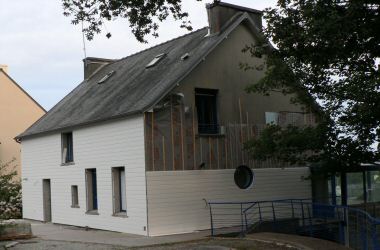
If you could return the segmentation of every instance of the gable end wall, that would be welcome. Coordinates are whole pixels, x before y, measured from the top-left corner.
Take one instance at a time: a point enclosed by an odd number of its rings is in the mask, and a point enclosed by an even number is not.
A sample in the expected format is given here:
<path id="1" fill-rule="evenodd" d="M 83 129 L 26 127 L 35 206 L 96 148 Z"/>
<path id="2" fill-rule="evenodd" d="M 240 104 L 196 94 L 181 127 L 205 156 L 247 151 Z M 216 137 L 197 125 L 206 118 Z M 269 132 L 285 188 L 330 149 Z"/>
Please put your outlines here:
<path id="1" fill-rule="evenodd" d="M 170 118 L 166 120 L 166 127 L 159 124 L 165 116 L 157 111 L 153 131 L 151 127 L 153 117 L 151 113 L 146 114 L 148 125 L 146 129 L 147 179 L 149 233 L 153 236 L 157 235 L 174 234 L 210 229 L 210 216 L 206 201 L 235 202 L 299 198 L 311 198 L 311 181 L 304 178 L 310 176 L 308 167 L 288 168 L 282 165 L 267 166 L 263 169 L 256 163 L 249 160 L 242 152 L 240 137 L 234 136 L 233 140 L 228 136 L 214 137 L 200 136 L 189 133 L 194 137 L 186 142 L 196 141 L 192 144 L 183 143 L 179 140 L 181 133 L 180 122 L 180 115 L 173 116 L 176 124 L 173 138 L 168 132 L 164 133 L 163 129 L 171 129 Z M 250 124 L 265 125 L 265 112 L 290 111 L 294 112 L 301 111 L 301 107 L 290 103 L 290 97 L 277 93 L 268 97 L 258 94 L 247 94 L 244 89 L 247 85 L 257 81 L 263 76 L 264 71 L 249 71 L 245 72 L 239 68 L 239 62 L 248 62 L 252 65 L 261 65 L 261 61 L 241 52 L 242 48 L 247 44 L 254 42 L 254 37 L 244 25 L 240 25 L 213 51 L 171 93 L 180 93 L 184 96 L 183 102 L 190 110 L 194 110 L 194 88 L 218 89 L 219 122 L 223 125 L 245 125 L 248 118 Z M 239 189 L 234 182 L 234 168 L 245 163 L 252 168 L 255 175 L 255 182 L 252 188 L 245 190 Z M 154 151 L 151 142 L 150 138 L 155 138 Z M 170 145 L 172 140 L 176 144 L 173 150 Z M 227 157 L 221 157 L 226 149 Z M 235 209 L 236 215 L 240 216 L 240 211 Z M 166 144 L 164 151 L 159 145 Z M 204 169 L 198 168 L 203 161 Z M 186 138 L 189 130 L 184 129 Z M 190 127 L 186 122 L 184 128 Z M 152 130 L 157 136 L 153 137 Z M 230 146 L 236 142 L 235 147 Z M 189 112 L 184 117 L 193 113 Z M 164 142 L 161 135 L 165 136 Z"/>
<path id="2" fill-rule="evenodd" d="M 51 179 L 52 209 L 52 222 L 64 224 L 137 234 L 146 235 L 147 218 L 145 170 L 144 143 L 143 116 L 140 116 L 73 130 L 74 157 L 75 165 L 61 166 L 61 134 L 58 133 L 22 140 L 23 182 L 23 217 L 36 220 L 43 220 L 42 179 Z M 112 186 L 111 167 L 119 167 L 124 165 L 126 172 L 126 189 L 128 218 L 124 218 L 112 216 L 113 211 L 112 200 Z M 99 215 L 92 215 L 86 214 L 85 168 L 96 168 L 97 172 L 98 204 Z M 77 185 L 79 196 L 79 208 L 71 208 L 71 185 Z"/>

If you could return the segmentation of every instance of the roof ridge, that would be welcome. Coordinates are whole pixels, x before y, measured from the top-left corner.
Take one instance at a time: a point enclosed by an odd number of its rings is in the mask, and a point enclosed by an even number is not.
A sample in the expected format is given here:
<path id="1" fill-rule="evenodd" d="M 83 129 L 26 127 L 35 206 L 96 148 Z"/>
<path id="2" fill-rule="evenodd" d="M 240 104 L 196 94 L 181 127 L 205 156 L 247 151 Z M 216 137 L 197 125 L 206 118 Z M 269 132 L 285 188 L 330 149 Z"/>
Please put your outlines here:
<path id="1" fill-rule="evenodd" d="M 163 45 L 168 43 L 171 42 L 178 40 L 182 38 L 190 35 L 200 31 L 206 28 L 208 28 L 208 26 L 204 26 L 206 27 L 203 27 L 185 34 L 174 38 L 158 44 L 151 47 L 149 47 L 145 49 L 131 54 L 127 56 L 113 62 L 111 64 L 127 59 L 131 57 L 147 51 Z"/>

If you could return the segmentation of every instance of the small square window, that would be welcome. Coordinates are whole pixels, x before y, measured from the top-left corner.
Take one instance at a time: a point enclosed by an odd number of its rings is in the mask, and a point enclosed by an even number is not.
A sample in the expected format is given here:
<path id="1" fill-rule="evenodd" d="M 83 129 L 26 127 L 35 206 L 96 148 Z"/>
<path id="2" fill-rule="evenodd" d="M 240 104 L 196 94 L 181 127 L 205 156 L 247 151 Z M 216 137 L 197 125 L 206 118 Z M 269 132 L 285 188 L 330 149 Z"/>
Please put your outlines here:
<path id="1" fill-rule="evenodd" d="M 71 207 L 75 208 L 79 208 L 78 190 L 78 186 L 76 185 L 72 185 L 71 187 L 71 191 L 72 203 Z"/>
<path id="2" fill-rule="evenodd" d="M 66 133 L 62 133 L 62 137 L 61 135 L 62 141 L 62 163 L 71 163 L 74 161 L 73 156 L 73 136 L 72 132 L 68 132 Z"/>
<path id="3" fill-rule="evenodd" d="M 217 95 L 218 91 L 211 89 L 203 89 L 195 88 L 195 102 L 197 111 L 198 121 L 198 130 L 199 134 L 219 134 L 219 129 L 217 109 Z"/>

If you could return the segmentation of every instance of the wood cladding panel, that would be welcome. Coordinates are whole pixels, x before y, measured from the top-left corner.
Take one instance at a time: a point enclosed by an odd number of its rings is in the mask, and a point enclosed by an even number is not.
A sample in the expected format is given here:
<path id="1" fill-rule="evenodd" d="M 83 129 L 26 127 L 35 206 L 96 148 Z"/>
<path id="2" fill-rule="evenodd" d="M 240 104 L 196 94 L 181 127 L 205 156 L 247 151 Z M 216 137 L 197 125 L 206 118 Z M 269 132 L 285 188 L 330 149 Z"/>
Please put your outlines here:
<path id="1" fill-rule="evenodd" d="M 211 135 L 209 136 L 197 134 L 197 122 L 196 111 L 194 107 L 186 107 L 180 103 L 176 103 L 172 100 L 166 107 L 145 113 L 145 135 L 146 171 L 176 171 L 206 169 L 210 170 L 221 169 L 233 169 L 241 165 L 247 165 L 253 168 L 263 168 L 284 167 L 283 163 L 269 160 L 264 162 L 255 161 L 250 158 L 248 153 L 244 148 L 245 143 L 251 139 L 257 137 L 261 132 L 265 125 L 259 126 L 249 123 L 248 113 L 241 118 L 242 123 L 234 122 L 223 125 L 225 133 L 222 135 Z"/>

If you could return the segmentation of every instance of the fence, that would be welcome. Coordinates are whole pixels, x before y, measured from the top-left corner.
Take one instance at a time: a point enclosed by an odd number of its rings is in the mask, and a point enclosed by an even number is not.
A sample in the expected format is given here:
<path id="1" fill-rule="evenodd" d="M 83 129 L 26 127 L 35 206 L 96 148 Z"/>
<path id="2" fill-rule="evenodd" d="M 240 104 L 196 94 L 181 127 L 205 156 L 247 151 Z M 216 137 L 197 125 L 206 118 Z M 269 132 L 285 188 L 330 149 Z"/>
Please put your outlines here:
<path id="1" fill-rule="evenodd" d="M 361 209 L 344 206 L 331 205 L 315 203 L 307 199 L 289 199 L 285 200 L 264 201 L 244 202 L 209 202 L 210 215 L 211 221 L 211 232 L 213 236 L 226 234 L 245 235 L 246 233 L 264 231 L 304 235 L 334 241 L 356 249 L 364 250 L 369 249 L 380 250 L 380 221 Z"/>

